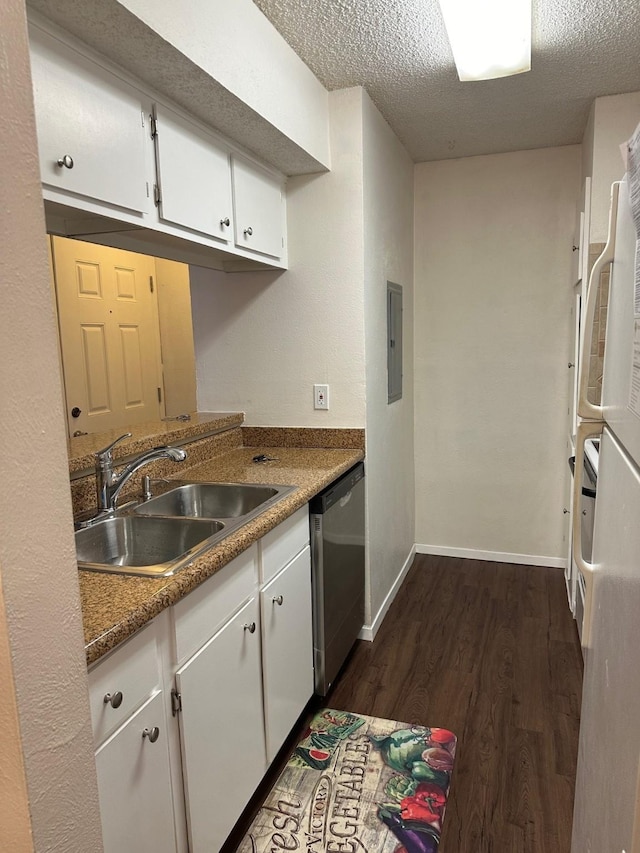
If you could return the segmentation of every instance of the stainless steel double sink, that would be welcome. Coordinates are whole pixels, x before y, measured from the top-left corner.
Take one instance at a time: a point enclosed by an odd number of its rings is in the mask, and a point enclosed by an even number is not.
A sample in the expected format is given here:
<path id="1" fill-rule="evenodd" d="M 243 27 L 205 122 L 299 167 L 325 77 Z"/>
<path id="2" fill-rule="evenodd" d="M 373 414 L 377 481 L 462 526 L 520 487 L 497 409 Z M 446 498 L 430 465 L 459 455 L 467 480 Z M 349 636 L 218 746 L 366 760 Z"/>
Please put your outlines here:
<path id="1" fill-rule="evenodd" d="M 76 531 L 76 550 L 79 567 L 86 570 L 158 577 L 171 576 L 191 562 L 205 550 L 219 542 L 293 491 L 295 486 L 174 481 L 153 481 L 153 487 L 164 489 L 162 493 Z"/>

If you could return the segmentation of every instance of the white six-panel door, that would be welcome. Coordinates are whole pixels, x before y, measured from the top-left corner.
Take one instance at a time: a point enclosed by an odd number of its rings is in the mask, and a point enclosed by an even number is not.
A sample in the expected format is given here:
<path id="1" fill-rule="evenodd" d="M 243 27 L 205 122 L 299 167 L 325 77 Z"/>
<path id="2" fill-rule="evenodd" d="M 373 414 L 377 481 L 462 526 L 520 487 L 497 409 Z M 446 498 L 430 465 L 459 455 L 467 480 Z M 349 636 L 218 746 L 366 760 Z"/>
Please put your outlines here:
<path id="1" fill-rule="evenodd" d="M 53 258 L 66 396 L 69 431 L 100 432 L 160 418 L 164 412 L 160 401 L 162 384 L 157 298 L 151 279 L 154 273 L 154 261 L 150 257 L 83 242 L 54 237 L 53 242 Z"/>

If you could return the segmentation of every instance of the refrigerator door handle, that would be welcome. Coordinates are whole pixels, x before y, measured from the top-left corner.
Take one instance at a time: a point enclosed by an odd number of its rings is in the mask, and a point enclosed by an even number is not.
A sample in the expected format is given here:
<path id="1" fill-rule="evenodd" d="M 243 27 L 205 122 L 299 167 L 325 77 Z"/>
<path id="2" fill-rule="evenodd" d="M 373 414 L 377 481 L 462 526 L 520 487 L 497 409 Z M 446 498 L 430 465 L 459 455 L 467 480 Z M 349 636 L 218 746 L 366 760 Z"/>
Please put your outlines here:
<path id="1" fill-rule="evenodd" d="M 590 644 L 590 638 L 593 608 L 593 592 L 594 578 L 599 569 L 599 565 L 585 560 L 582 553 L 581 506 L 581 498 L 583 487 L 583 478 L 584 464 L 576 464 L 575 469 L 573 486 L 572 521 L 572 553 L 573 559 L 585 582 L 585 595 L 582 634 L 582 644 L 586 649 Z M 604 422 L 583 421 L 578 426 L 576 438 L 575 458 L 579 461 L 584 459 L 584 445 L 587 438 L 601 435 L 604 426 Z"/>
<path id="2" fill-rule="evenodd" d="M 618 200 L 620 182 L 613 182 L 611 189 L 611 204 L 610 208 L 607 240 L 602 253 L 596 261 L 591 272 L 587 289 L 586 303 L 583 313 L 581 335 L 580 358 L 580 373 L 579 378 L 577 412 L 578 416 L 587 420 L 600 421 L 604 420 L 603 407 L 595 405 L 588 400 L 589 367 L 592 343 L 594 320 L 601 272 L 614 261 Z"/>

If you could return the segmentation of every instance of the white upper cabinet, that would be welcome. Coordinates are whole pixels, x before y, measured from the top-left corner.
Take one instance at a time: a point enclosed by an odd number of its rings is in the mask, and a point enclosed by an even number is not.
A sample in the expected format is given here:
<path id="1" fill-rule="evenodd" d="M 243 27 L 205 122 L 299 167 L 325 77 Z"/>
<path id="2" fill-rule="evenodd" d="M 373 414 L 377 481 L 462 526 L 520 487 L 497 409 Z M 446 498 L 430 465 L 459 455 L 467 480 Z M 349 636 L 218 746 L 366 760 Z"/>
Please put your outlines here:
<path id="1" fill-rule="evenodd" d="M 30 30 L 31 57 L 41 176 L 44 186 L 68 194 L 94 199 L 138 214 L 148 209 L 147 184 L 145 177 L 145 121 L 141 94 L 121 79 L 33 25 Z"/>
<path id="2" fill-rule="evenodd" d="M 155 140 L 159 195 L 159 214 L 161 219 L 227 242 L 231 240 L 233 232 L 229 151 L 217 144 L 212 137 L 164 106 L 156 105 L 154 109 L 155 115 Z"/>
<path id="3" fill-rule="evenodd" d="M 285 254 L 284 243 L 284 214 L 282 182 L 274 175 L 245 159 L 236 155 L 232 155 L 232 167 L 235 225 L 235 244 L 240 249 L 256 252 L 276 258 L 280 258 Z"/>

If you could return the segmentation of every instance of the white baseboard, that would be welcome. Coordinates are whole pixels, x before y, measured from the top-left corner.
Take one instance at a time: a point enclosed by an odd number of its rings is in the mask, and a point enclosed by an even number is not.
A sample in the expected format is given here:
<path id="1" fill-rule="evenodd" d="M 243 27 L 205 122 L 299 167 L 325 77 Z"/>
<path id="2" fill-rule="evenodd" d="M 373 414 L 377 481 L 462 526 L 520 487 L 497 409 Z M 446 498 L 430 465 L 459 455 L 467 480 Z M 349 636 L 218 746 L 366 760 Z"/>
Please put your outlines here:
<path id="1" fill-rule="evenodd" d="M 520 554 L 503 552 L 483 551 L 479 550 L 422 544 L 416 544 L 414 553 L 490 561 L 566 569 L 566 559 L 562 558 L 538 555 Z"/>
<path id="2" fill-rule="evenodd" d="M 416 551 L 416 546 L 414 545 L 411 550 L 389 592 L 383 602 L 371 625 L 364 625 L 359 634 L 358 638 L 369 641 L 373 641 L 381 625 L 383 620 L 412 564 Z"/>

